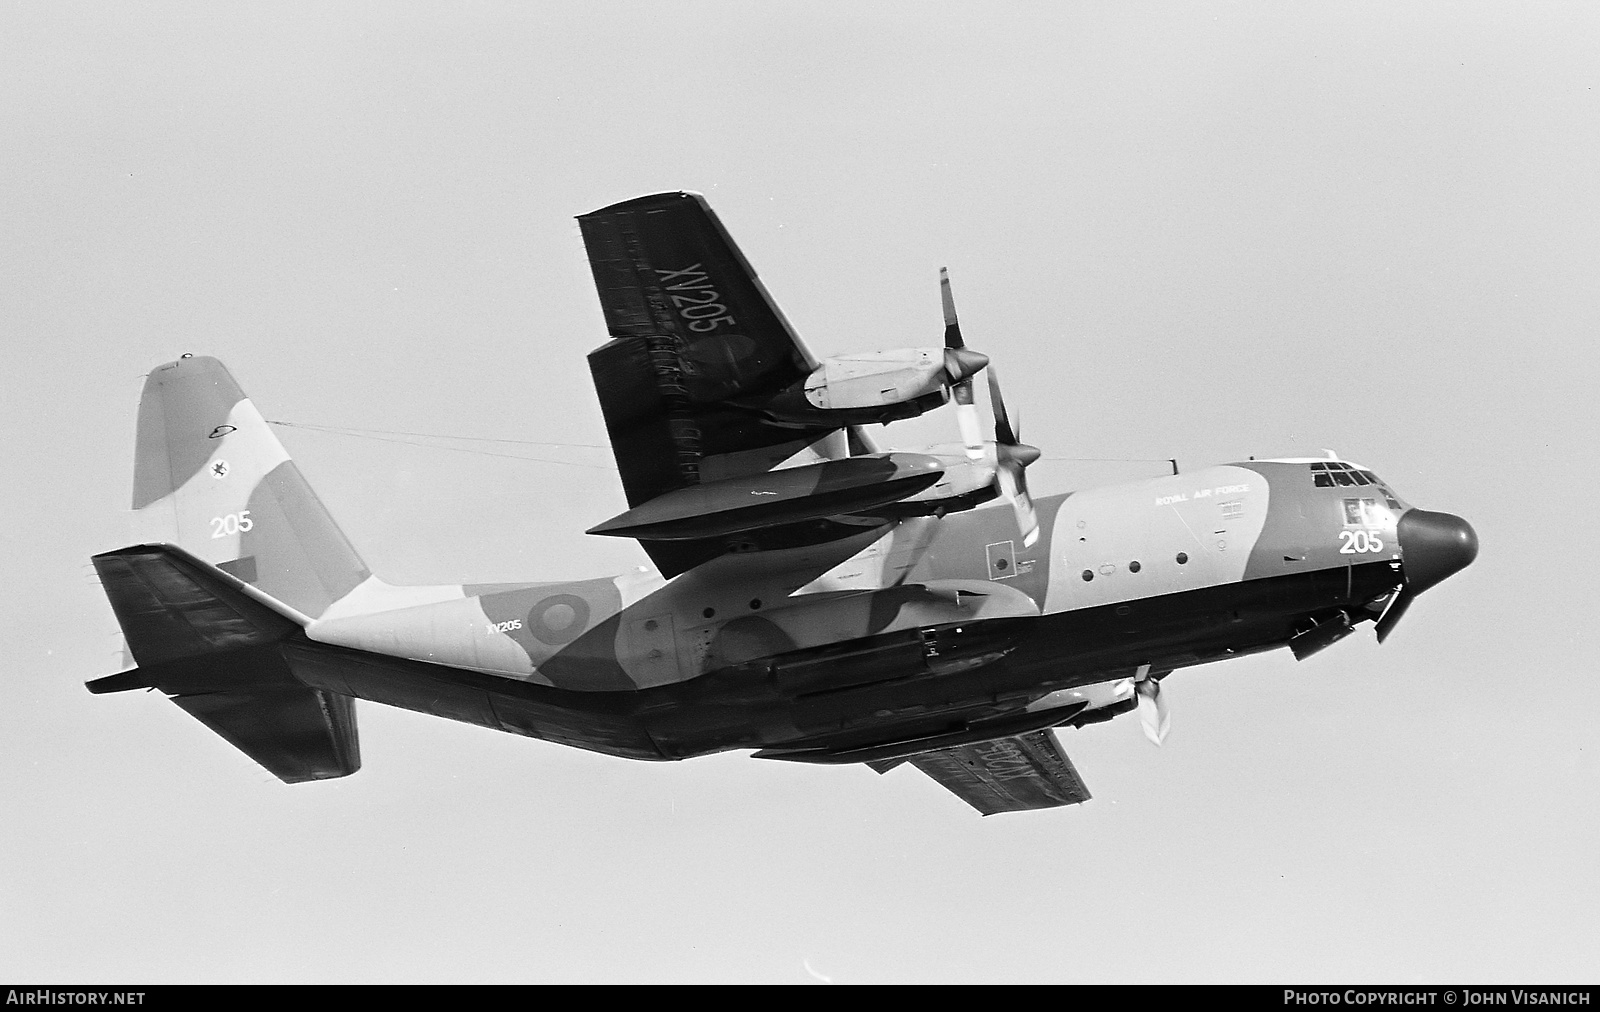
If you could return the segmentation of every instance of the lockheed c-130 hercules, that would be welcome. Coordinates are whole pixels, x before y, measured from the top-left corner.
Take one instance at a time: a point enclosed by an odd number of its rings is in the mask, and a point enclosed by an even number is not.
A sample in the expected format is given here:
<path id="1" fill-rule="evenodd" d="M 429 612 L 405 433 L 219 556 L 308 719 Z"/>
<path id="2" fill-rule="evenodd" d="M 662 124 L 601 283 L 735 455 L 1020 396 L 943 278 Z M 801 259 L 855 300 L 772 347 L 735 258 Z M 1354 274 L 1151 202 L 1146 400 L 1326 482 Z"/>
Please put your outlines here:
<path id="1" fill-rule="evenodd" d="M 1286 646 L 1302 660 L 1371 621 L 1383 641 L 1415 598 L 1474 560 L 1477 535 L 1461 517 L 1411 507 L 1370 469 L 1336 459 L 1259 459 L 1034 499 L 1024 473 L 1040 452 L 1021 442 L 986 356 L 966 347 L 946 277 L 942 345 L 817 359 L 800 340 L 703 197 L 669 192 L 622 202 L 578 218 L 610 338 L 588 357 L 629 508 L 589 533 L 637 539 L 656 568 L 614 578 L 490 585 L 394 586 L 372 574 L 306 483 L 258 411 L 218 360 L 186 356 L 150 372 L 139 405 L 133 508 L 147 542 L 93 558 L 137 667 L 87 683 L 94 693 L 153 687 L 287 783 L 347 776 L 359 768 L 356 697 L 622 757 L 663 761 L 743 748 L 766 760 L 918 768 L 984 814 L 1076 804 L 1090 795 L 1052 733 L 1138 710 L 1147 735 L 1158 741 L 1168 728 L 1161 679 L 1186 667 Z M 920 452 L 879 451 L 863 427 L 916 416 L 952 402 L 962 441 Z M 994 438 L 986 439 L 972 393 L 975 375 L 988 369 Z"/>

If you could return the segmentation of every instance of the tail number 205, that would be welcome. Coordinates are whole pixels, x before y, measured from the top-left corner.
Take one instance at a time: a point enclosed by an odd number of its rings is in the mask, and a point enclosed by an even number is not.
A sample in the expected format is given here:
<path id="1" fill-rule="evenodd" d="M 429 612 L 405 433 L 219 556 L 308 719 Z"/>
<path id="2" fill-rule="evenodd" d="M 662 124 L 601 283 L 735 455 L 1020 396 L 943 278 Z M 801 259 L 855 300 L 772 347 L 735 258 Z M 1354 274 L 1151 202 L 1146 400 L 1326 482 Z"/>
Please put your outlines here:
<path id="1" fill-rule="evenodd" d="M 214 517 L 209 521 L 212 527 L 211 537 L 215 539 L 252 530 L 255 523 L 250 516 L 251 510 L 243 510 L 237 513 L 231 513 L 221 517 Z"/>

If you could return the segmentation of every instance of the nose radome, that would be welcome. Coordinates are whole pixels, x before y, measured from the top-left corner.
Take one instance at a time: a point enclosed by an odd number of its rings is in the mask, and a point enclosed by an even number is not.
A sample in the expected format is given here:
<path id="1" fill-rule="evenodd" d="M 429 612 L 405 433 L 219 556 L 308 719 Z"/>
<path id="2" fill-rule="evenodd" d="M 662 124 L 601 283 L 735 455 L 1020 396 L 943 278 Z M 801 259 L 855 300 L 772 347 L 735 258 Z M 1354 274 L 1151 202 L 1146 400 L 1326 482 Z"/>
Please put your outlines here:
<path id="1" fill-rule="evenodd" d="M 1408 587 L 1412 593 L 1421 593 L 1468 566 L 1477 556 L 1479 547 L 1476 533 L 1467 521 L 1452 514 L 1412 509 L 1402 514 L 1397 525 L 1397 535 L 1402 551 L 1402 562 Z"/>

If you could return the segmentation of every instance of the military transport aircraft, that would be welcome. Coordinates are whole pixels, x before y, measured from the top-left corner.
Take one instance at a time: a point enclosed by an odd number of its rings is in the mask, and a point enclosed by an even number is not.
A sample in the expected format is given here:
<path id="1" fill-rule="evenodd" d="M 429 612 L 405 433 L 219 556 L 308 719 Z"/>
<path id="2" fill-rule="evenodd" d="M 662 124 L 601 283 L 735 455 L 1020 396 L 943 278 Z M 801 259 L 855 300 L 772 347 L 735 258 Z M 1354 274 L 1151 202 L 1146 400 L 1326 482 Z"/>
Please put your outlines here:
<path id="1" fill-rule="evenodd" d="M 1336 458 L 1257 460 L 1033 499 L 1024 472 L 1039 452 L 1021 442 L 987 358 L 965 346 L 947 278 L 940 279 L 946 329 L 940 345 L 817 359 L 803 344 L 701 195 L 669 192 L 625 201 L 578 218 L 610 338 L 588 356 L 629 509 L 590 528 L 589 534 L 637 539 L 655 570 L 576 582 L 435 586 L 391 586 L 369 571 L 227 370 L 213 358 L 184 356 L 149 373 L 139 409 L 133 507 L 147 542 L 93 558 L 137 667 L 87 683 L 94 693 L 153 687 L 287 783 L 347 776 L 359 768 L 355 697 L 619 756 L 660 761 L 747 748 L 760 758 L 819 764 L 864 764 L 881 773 L 908 762 L 985 814 L 1081 803 L 1090 795 L 1052 733 L 1139 710 L 1146 733 L 1158 742 L 1168 727 L 1160 680 L 1182 668 L 1285 646 L 1302 661 L 1371 619 L 1383 641 L 1417 596 L 1473 561 L 1477 535 L 1461 517 L 1411 507 L 1371 470 Z M 953 402 L 960 442 L 915 452 L 877 450 L 863 427 L 912 417 Z M 973 397 L 974 376 L 987 369 L 994 437 L 986 440 Z"/>

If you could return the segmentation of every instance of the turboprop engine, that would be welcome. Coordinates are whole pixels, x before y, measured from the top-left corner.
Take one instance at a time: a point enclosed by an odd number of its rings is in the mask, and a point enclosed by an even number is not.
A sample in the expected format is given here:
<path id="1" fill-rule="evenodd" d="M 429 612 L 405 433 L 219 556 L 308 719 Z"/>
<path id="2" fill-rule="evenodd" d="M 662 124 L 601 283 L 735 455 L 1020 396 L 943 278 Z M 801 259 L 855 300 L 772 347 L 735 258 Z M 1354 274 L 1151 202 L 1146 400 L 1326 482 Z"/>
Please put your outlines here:
<path id="1" fill-rule="evenodd" d="M 987 357 L 970 349 L 930 347 L 848 354 L 825 359 L 808 377 L 804 386 L 805 397 L 813 407 L 824 410 L 865 409 L 930 400 L 924 408 L 943 404 L 948 396 L 946 390 L 982 369 L 988 362 Z"/>

